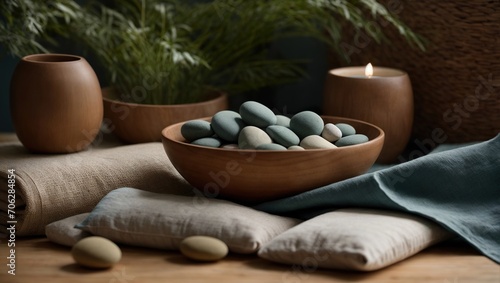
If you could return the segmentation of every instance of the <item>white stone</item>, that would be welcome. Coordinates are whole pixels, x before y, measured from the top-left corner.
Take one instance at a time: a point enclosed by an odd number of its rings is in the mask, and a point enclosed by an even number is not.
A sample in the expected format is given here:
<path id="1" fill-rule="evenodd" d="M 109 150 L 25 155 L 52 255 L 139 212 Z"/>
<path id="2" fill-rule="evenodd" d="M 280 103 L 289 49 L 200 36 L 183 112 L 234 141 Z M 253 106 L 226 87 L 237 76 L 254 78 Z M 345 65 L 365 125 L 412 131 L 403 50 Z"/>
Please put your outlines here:
<path id="1" fill-rule="evenodd" d="M 288 150 L 306 150 L 302 147 L 297 145 L 293 145 L 293 146 L 288 147 Z"/>
<path id="2" fill-rule="evenodd" d="M 273 142 L 270 136 L 263 130 L 257 127 L 253 126 L 245 126 L 241 131 L 238 138 L 238 144 L 239 148 L 244 149 L 254 149 L 258 146 L 262 144 L 268 144 Z"/>
<path id="3" fill-rule="evenodd" d="M 336 148 L 336 146 L 322 137 L 318 135 L 309 135 L 302 140 L 300 144 L 304 149 L 327 149 Z"/>
<path id="4" fill-rule="evenodd" d="M 327 123 L 325 125 L 321 135 L 323 138 L 330 142 L 334 142 L 338 140 L 342 137 L 342 132 L 337 126 L 332 123 Z"/>

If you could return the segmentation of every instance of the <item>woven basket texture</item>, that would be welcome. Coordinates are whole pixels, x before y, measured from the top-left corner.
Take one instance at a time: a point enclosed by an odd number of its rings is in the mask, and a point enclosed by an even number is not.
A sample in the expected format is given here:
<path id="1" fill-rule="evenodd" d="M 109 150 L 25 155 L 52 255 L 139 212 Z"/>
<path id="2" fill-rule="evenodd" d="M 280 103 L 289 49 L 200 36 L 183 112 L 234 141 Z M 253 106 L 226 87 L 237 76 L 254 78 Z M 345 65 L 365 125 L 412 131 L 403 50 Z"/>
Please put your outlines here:
<path id="1" fill-rule="evenodd" d="M 487 140 L 500 133 L 500 0 L 483 1 L 457 0 L 433 1 L 403 1 L 387 0 L 384 5 L 395 14 L 414 31 L 425 38 L 427 42 L 426 51 L 411 47 L 395 28 L 382 21 L 374 21 L 372 27 L 383 29 L 389 41 L 381 44 L 368 40 L 362 36 L 355 37 L 351 36 L 352 42 L 344 42 L 344 49 L 351 59 L 349 63 L 334 61 L 334 67 L 349 65 L 365 65 L 369 62 L 375 65 L 398 68 L 407 71 L 411 79 L 414 93 L 415 111 L 413 130 L 414 138 L 422 140 L 439 136 L 439 142 L 456 143 Z"/>

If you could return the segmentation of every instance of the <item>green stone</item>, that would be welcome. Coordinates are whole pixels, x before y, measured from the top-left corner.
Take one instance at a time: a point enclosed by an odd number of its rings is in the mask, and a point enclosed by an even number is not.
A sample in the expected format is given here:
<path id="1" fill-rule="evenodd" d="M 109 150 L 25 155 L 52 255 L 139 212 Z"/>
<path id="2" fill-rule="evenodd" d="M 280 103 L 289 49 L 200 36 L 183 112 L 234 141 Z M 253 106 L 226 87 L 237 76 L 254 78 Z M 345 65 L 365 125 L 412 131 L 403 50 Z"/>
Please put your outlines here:
<path id="1" fill-rule="evenodd" d="M 206 138 L 202 138 L 192 141 L 191 144 L 203 146 L 216 148 L 220 147 L 222 143 L 219 139 L 212 137 L 208 137 Z"/>
<path id="2" fill-rule="evenodd" d="M 334 125 L 336 126 L 340 129 L 342 133 L 342 137 L 343 137 L 356 134 L 356 131 L 354 127 L 348 124 L 344 123 L 338 123 Z"/>
<path id="3" fill-rule="evenodd" d="M 336 142 L 335 143 L 336 146 L 340 147 L 353 145 L 360 144 L 370 141 L 366 135 L 360 134 L 353 134 L 355 135 L 351 135 L 344 137 L 343 137 Z"/>
<path id="4" fill-rule="evenodd" d="M 256 147 L 257 150 L 287 150 L 287 148 L 279 144 L 273 143 L 270 143 L 266 144 L 262 144 Z"/>
<path id="5" fill-rule="evenodd" d="M 224 110 L 218 112 L 213 116 L 211 124 L 213 130 L 217 136 L 226 141 L 232 143 L 238 141 L 238 136 L 240 132 L 246 125 L 242 119 L 239 113 L 232 111 L 228 110 Z"/>
<path id="6" fill-rule="evenodd" d="M 300 139 L 299 138 L 293 131 L 286 127 L 277 125 L 273 125 L 266 128 L 266 133 L 277 143 L 284 146 L 285 147 L 289 147 L 294 145 L 298 145 L 300 143 Z"/>
<path id="7" fill-rule="evenodd" d="M 247 101 L 242 104 L 239 109 L 239 112 L 244 122 L 249 125 L 255 126 L 260 128 L 264 128 L 268 126 L 276 124 L 277 120 L 276 116 L 271 109 L 260 103 L 253 101 Z"/>
<path id="8" fill-rule="evenodd" d="M 188 141 L 193 141 L 198 139 L 207 137 L 211 137 L 214 133 L 211 127 L 211 125 L 208 121 L 200 120 L 192 120 L 183 124 L 181 128 L 181 133 L 184 138 Z"/>
<path id="9" fill-rule="evenodd" d="M 317 114 L 311 111 L 305 111 L 298 113 L 293 116 L 290 121 L 290 129 L 301 139 L 302 139 L 310 135 L 321 135 L 324 127 L 324 122 L 321 117 Z"/>
<path id="10" fill-rule="evenodd" d="M 290 118 L 286 116 L 282 115 L 276 115 L 277 120 L 276 125 L 284 126 L 285 127 L 289 128 L 290 126 Z"/>

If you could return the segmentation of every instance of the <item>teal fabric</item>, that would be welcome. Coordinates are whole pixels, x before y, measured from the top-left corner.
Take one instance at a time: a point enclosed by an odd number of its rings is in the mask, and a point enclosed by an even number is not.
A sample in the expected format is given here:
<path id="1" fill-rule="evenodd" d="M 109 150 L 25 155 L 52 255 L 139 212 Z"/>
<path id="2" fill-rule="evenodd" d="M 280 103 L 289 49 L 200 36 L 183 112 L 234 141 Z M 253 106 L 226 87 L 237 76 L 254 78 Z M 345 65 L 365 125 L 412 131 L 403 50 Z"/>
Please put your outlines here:
<path id="1" fill-rule="evenodd" d="M 500 263 L 500 134 L 488 141 L 435 153 L 404 163 L 332 184 L 290 197 L 260 204 L 254 207 L 266 212 L 306 219 L 334 209 L 350 207 L 360 207 L 386 209 L 410 212 L 431 219 L 459 235 L 495 262 Z"/>

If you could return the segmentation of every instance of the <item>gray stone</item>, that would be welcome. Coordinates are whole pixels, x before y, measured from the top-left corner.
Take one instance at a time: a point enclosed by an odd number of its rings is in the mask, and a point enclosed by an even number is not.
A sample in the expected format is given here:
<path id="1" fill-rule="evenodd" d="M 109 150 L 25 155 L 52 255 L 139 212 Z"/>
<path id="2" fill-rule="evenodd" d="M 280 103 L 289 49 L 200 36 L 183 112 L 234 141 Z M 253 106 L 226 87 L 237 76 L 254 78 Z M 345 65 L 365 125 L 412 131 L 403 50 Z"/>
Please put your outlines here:
<path id="1" fill-rule="evenodd" d="M 342 136 L 342 131 L 335 125 L 331 123 L 330 123 L 325 124 L 325 125 L 321 135 L 324 138 L 328 141 L 330 142 L 334 142 L 341 138 Z"/>
<path id="2" fill-rule="evenodd" d="M 276 125 L 284 126 L 285 127 L 289 128 L 290 126 L 290 118 L 286 116 L 282 115 L 276 115 L 277 120 Z"/>
<path id="3" fill-rule="evenodd" d="M 306 150 L 302 147 L 297 145 L 296 147 L 295 145 L 293 146 L 288 147 L 288 150 Z"/>
<path id="4" fill-rule="evenodd" d="M 262 144 L 256 147 L 257 150 L 287 150 L 287 148 L 279 144 L 275 143 L 270 143 L 266 144 Z"/>
<path id="5" fill-rule="evenodd" d="M 203 138 L 192 141 L 191 144 L 196 145 L 210 147 L 217 148 L 221 146 L 222 142 L 218 138 L 210 137 L 205 137 L 207 138 Z"/>
<path id="6" fill-rule="evenodd" d="M 276 116 L 271 109 L 260 103 L 253 101 L 247 101 L 242 104 L 239 109 L 239 114 L 240 112 L 241 117 L 246 124 L 262 128 L 272 125 L 276 124 L 277 120 Z"/>
<path id="7" fill-rule="evenodd" d="M 344 123 L 336 123 L 338 124 L 334 124 L 341 130 L 342 134 L 342 138 L 343 137 L 356 134 L 356 131 L 354 127 L 348 124 Z"/>
<path id="8" fill-rule="evenodd" d="M 213 131 L 222 139 L 229 142 L 235 142 L 238 140 L 238 136 L 240 132 L 246 125 L 242 119 L 239 113 L 232 111 L 228 110 L 224 110 L 218 112 L 213 116 L 211 124 Z"/>
<path id="9" fill-rule="evenodd" d="M 327 149 L 336 148 L 336 146 L 322 137 L 318 135 L 311 135 L 306 137 L 300 142 L 300 146 L 304 148 L 305 149 Z"/>
<path id="10" fill-rule="evenodd" d="M 181 129 L 181 133 L 184 138 L 188 141 L 193 141 L 200 138 L 209 137 L 213 135 L 214 133 L 211 127 L 211 125 L 208 121 L 200 120 L 190 120 L 192 121 L 188 121 L 182 125 Z"/>
<path id="11" fill-rule="evenodd" d="M 295 132 L 300 139 L 302 139 L 310 135 L 320 135 L 323 130 L 324 126 L 324 122 L 321 117 L 317 114 L 311 111 L 303 111 L 296 114 L 291 118 L 290 123 L 290 129 Z"/>
<path id="12" fill-rule="evenodd" d="M 344 137 L 343 137 L 336 142 L 335 143 L 336 146 L 340 147 L 352 145 L 361 144 L 369 141 L 368 137 L 366 135 L 360 134 L 353 134 L 355 135 L 351 135 Z"/>
<path id="13" fill-rule="evenodd" d="M 241 131 L 238 138 L 238 144 L 239 148 L 244 149 L 254 149 L 261 144 L 265 144 L 272 143 L 272 140 L 266 132 L 259 128 L 254 126 L 245 126 Z"/>
<path id="14" fill-rule="evenodd" d="M 289 147 L 294 145 L 298 145 L 300 143 L 300 139 L 299 138 L 293 131 L 288 128 L 284 126 L 277 125 L 273 125 L 268 127 L 267 127 L 265 131 L 275 142 L 285 147 Z"/>

